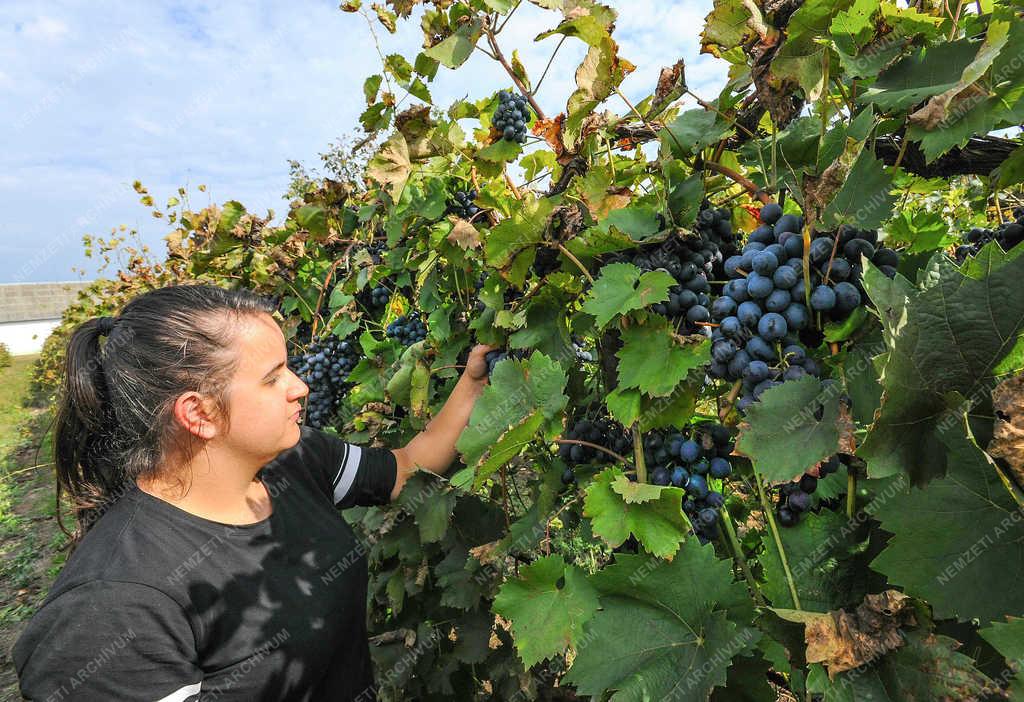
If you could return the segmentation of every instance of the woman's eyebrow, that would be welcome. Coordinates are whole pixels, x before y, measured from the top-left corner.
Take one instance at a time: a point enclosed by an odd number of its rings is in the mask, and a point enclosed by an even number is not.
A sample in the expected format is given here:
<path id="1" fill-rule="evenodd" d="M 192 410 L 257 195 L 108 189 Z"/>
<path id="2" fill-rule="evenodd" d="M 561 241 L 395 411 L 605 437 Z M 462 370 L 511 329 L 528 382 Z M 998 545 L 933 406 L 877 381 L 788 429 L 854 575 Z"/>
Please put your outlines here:
<path id="1" fill-rule="evenodd" d="M 268 378 L 272 374 L 286 365 L 286 361 L 280 362 L 264 375 L 262 379 L 264 380 Z"/>

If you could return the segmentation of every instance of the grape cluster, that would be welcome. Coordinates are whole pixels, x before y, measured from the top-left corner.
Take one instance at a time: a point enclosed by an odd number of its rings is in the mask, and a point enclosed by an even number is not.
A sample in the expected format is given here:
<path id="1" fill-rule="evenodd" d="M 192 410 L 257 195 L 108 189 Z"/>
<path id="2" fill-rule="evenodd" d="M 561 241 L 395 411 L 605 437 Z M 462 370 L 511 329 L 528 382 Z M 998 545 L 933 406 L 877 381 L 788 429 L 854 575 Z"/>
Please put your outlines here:
<path id="1" fill-rule="evenodd" d="M 536 256 L 530 270 L 538 277 L 543 277 L 557 270 L 560 266 L 559 255 L 560 253 L 558 249 L 544 246 L 537 249 Z"/>
<path id="2" fill-rule="evenodd" d="M 771 202 L 762 209 L 762 225 L 752 232 L 740 255 L 735 255 L 724 261 L 724 270 L 729 281 L 711 307 L 711 315 L 720 325 L 712 332 L 712 361 L 709 367 L 709 376 L 735 381 L 743 379 L 744 394 L 736 405 L 741 411 L 758 399 L 763 391 L 785 380 L 798 378 L 806 374 L 820 375 L 820 367 L 807 353 L 797 334 L 810 326 L 810 316 L 804 300 L 803 260 L 802 218 L 792 215 L 781 215 L 781 208 Z"/>
<path id="3" fill-rule="evenodd" d="M 708 479 L 726 479 L 733 473 L 729 456 L 734 449 L 729 428 L 718 424 L 699 424 L 684 432 L 673 433 L 666 436 L 656 433 L 645 435 L 645 457 L 651 484 L 680 487 L 687 491 L 682 506 L 702 541 L 713 539 L 717 533 L 718 512 L 724 503 L 723 495 L 709 486 Z"/>
<path id="4" fill-rule="evenodd" d="M 311 388 L 306 403 L 306 424 L 315 428 L 323 427 L 329 423 L 341 398 L 341 393 L 350 373 L 360 361 L 360 348 L 354 340 L 344 340 L 331 336 L 312 341 L 303 354 L 289 357 L 289 367 Z"/>
<path id="5" fill-rule="evenodd" d="M 810 510 L 811 506 L 811 495 L 816 491 L 819 478 L 806 472 L 800 479 L 784 485 L 779 489 L 776 507 L 776 516 L 780 525 L 787 527 L 793 526 L 798 523 L 801 514 Z M 838 456 L 832 456 L 829 460 L 821 464 L 818 469 L 820 480 L 839 470 L 840 462 Z"/>
<path id="6" fill-rule="evenodd" d="M 1024 208 L 1018 207 L 1013 210 L 1014 221 L 1002 223 L 994 230 L 975 227 L 966 233 L 965 239 L 967 243 L 959 245 L 954 252 L 957 263 L 963 263 L 968 257 L 972 257 L 978 253 L 984 245 L 992 241 L 997 241 L 1004 251 L 1008 251 L 1024 240 Z"/>
<path id="7" fill-rule="evenodd" d="M 527 125 L 531 118 L 531 112 L 525 97 L 519 94 L 501 90 L 498 94 L 499 104 L 494 114 L 493 121 L 494 127 L 502 133 L 502 139 L 522 143 L 526 142 Z"/>
<path id="8" fill-rule="evenodd" d="M 474 189 L 466 191 L 455 191 L 452 198 L 448 203 L 448 211 L 458 216 L 459 218 L 467 220 L 479 212 L 479 207 L 473 202 L 479 193 Z"/>
<path id="9" fill-rule="evenodd" d="M 879 245 L 877 231 L 858 229 L 843 225 L 834 233 L 817 234 L 811 242 L 808 258 L 811 264 L 811 290 L 810 303 L 813 311 L 821 313 L 824 319 L 839 321 L 846 319 L 852 311 L 866 302 L 863 284 L 862 256 L 873 263 L 887 277 L 894 278 L 899 261 L 899 255 L 893 249 Z"/>
<path id="10" fill-rule="evenodd" d="M 592 353 L 584 347 L 581 340 L 574 337 L 572 341 L 572 346 L 575 353 L 575 356 L 578 361 L 587 362 L 593 362 L 594 358 Z"/>
<path id="11" fill-rule="evenodd" d="M 711 287 L 708 277 L 721 262 L 721 253 L 714 243 L 703 239 L 678 237 L 667 241 L 662 244 L 644 247 L 632 253 L 619 252 L 608 258 L 607 263 L 628 262 L 645 271 L 661 270 L 672 275 L 676 282 L 669 290 L 669 300 L 651 305 L 652 310 L 673 319 L 682 332 L 709 335 L 708 327 L 704 326 L 710 321 Z"/>
<path id="12" fill-rule="evenodd" d="M 715 280 L 721 280 L 724 276 L 722 262 L 736 253 L 738 249 L 731 219 L 731 211 L 727 208 L 711 208 L 710 203 L 705 200 L 697 217 L 695 228 L 701 239 L 706 244 L 705 249 L 711 253 L 712 267 L 705 271 Z"/>
<path id="13" fill-rule="evenodd" d="M 563 438 L 581 440 L 602 446 L 622 456 L 628 456 L 633 450 L 632 436 L 622 426 L 607 418 L 602 417 L 593 420 L 582 418 L 578 419 L 568 431 L 563 434 Z M 568 484 L 576 481 L 572 466 L 588 464 L 599 464 L 611 462 L 614 458 L 608 453 L 583 444 L 563 443 L 559 445 L 558 456 L 569 465 L 563 473 L 562 482 Z"/>
<path id="14" fill-rule="evenodd" d="M 421 319 L 418 311 L 408 315 L 402 315 L 387 325 L 386 332 L 387 336 L 394 338 L 404 345 L 409 346 L 426 338 L 427 334 L 427 329 L 425 324 Z"/>
<path id="15" fill-rule="evenodd" d="M 495 366 L 501 361 L 508 359 L 521 360 L 525 358 L 529 355 L 529 351 L 522 349 L 516 349 L 506 350 L 496 349 L 485 353 L 485 359 L 488 369 L 488 378 L 492 373 Z"/>
<path id="16" fill-rule="evenodd" d="M 390 292 L 387 287 L 378 285 L 371 290 L 371 304 L 376 307 L 383 306 L 387 303 L 390 297 Z"/>
<path id="17" fill-rule="evenodd" d="M 369 254 L 374 265 L 381 265 L 383 262 L 383 254 L 387 249 L 387 245 L 385 239 L 378 239 L 378 240 L 367 243 L 364 247 Z"/>

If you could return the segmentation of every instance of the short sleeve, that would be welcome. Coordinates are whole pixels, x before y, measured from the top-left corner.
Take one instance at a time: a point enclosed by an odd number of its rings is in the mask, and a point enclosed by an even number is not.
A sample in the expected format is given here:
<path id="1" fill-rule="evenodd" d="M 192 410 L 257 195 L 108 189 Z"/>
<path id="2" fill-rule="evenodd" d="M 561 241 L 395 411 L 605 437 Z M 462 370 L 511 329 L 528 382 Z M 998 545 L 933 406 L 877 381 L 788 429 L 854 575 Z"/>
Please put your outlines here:
<path id="1" fill-rule="evenodd" d="M 389 503 L 397 477 L 397 460 L 391 449 L 356 445 L 344 441 L 338 437 L 310 427 L 303 427 L 301 442 L 306 444 L 315 465 L 314 471 L 319 471 L 318 481 L 337 507 L 344 509 L 356 506 L 375 506 Z"/>
<path id="2" fill-rule="evenodd" d="M 97 580 L 74 587 L 48 602 L 33 616 L 15 645 L 13 655 L 22 695 L 28 700 L 143 700 L 163 702 L 191 702 L 198 700 L 203 675 L 196 663 L 195 637 L 184 611 L 174 600 L 158 590 L 142 584 Z"/>

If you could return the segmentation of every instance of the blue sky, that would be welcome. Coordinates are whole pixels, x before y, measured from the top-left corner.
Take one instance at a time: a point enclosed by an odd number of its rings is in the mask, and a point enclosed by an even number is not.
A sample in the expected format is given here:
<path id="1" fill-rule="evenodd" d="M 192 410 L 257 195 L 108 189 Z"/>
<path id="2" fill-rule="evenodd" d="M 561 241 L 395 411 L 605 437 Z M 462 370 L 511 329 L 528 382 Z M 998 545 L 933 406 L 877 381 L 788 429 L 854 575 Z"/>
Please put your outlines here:
<path id="1" fill-rule="evenodd" d="M 83 234 L 107 235 L 119 224 L 134 228 L 153 250 L 162 253 L 168 226 L 139 204 L 131 182 L 141 180 L 159 204 L 185 185 L 194 207 L 235 198 L 253 212 L 284 214 L 289 158 L 319 166 L 318 153 L 344 133 L 359 133 L 363 78 L 381 68 L 369 26 L 362 16 L 340 12 L 338 2 L 244 3 L 132 3 L 5 0 L 0 7 L 0 102 L 7 137 L 0 158 L 0 283 L 87 279 L 95 277 L 96 263 L 83 256 Z M 726 63 L 700 54 L 698 37 L 712 0 L 669 2 L 662 0 L 616 0 L 609 3 L 620 11 L 617 34 L 621 54 L 639 67 L 624 83 L 624 93 L 637 100 L 652 91 L 660 67 L 685 57 L 689 84 L 700 96 L 713 97 L 725 81 Z M 556 24 L 558 16 L 525 3 L 499 37 L 508 54 L 515 47 L 536 80 L 558 40 L 556 36 L 534 44 L 533 37 Z M 505 73 L 479 52 L 458 73 L 441 69 L 430 88 L 436 105 L 444 107 L 461 96 L 476 99 L 510 84 Z M 537 98 L 550 116 L 563 110 L 583 48 L 580 42 L 568 39 L 553 64 Z M 398 52 L 411 59 L 423 43 L 417 22 L 403 24 L 393 36 L 373 21 L 384 54 Z M 625 109 L 611 100 L 607 109 Z"/>

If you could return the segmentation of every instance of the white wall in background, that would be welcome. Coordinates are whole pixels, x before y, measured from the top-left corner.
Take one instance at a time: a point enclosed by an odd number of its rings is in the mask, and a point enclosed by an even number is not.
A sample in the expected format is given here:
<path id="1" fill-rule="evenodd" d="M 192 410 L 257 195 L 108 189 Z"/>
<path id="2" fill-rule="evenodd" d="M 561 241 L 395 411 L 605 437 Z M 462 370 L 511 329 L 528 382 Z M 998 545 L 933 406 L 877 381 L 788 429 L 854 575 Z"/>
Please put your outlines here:
<path id="1" fill-rule="evenodd" d="M 60 322 L 59 318 L 50 319 L 0 323 L 0 342 L 6 344 L 12 355 L 21 355 L 40 353 L 45 340 Z"/>

